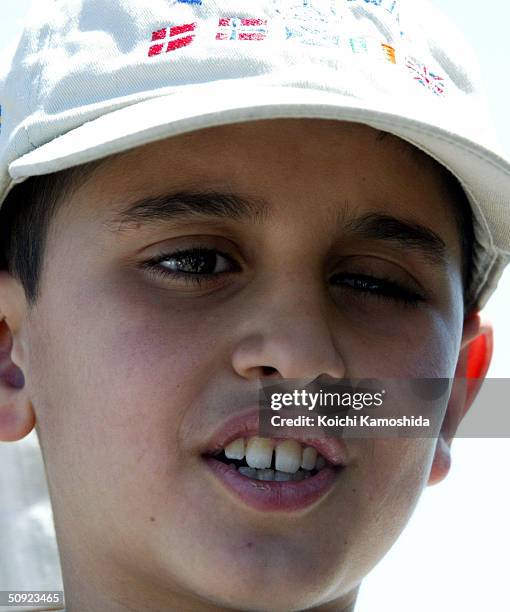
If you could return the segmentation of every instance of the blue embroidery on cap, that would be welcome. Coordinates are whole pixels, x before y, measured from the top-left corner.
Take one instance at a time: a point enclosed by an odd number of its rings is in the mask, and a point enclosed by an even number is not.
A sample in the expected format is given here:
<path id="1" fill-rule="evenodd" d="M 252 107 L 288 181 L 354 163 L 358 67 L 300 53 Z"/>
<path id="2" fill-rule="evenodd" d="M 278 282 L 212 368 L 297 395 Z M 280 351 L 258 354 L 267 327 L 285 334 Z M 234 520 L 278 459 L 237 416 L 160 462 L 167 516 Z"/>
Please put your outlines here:
<path id="1" fill-rule="evenodd" d="M 202 4 L 202 0 L 176 0 L 180 3 L 189 4 L 193 4 L 200 5 Z"/>
<path id="2" fill-rule="evenodd" d="M 369 39 L 362 37 L 348 38 L 348 46 L 354 54 L 363 55 L 367 55 L 376 60 L 385 60 L 393 64 L 397 63 L 396 49 L 387 43 L 373 38 Z"/>
<path id="3" fill-rule="evenodd" d="M 337 14 L 337 2 L 333 0 L 292 0 L 275 7 L 276 13 L 281 14 L 285 21 L 285 35 L 287 40 L 292 39 L 305 44 L 327 46 L 338 46 L 340 42 L 339 22 L 340 18 Z"/>
<path id="4" fill-rule="evenodd" d="M 401 28 L 399 8 L 398 0 L 345 0 L 349 4 L 357 3 L 360 4 L 371 5 L 379 8 L 387 12 L 392 18 L 395 22 L 399 30 L 399 34 L 402 39 L 404 37 L 404 33 Z"/>
<path id="5" fill-rule="evenodd" d="M 398 0 L 345 0 L 348 2 L 362 2 L 365 4 L 369 4 L 380 7 L 384 9 L 390 13 L 396 12 L 398 3 Z"/>
<path id="6" fill-rule="evenodd" d="M 282 2 L 278 0 L 274 0 L 275 8 L 276 12 L 288 18 L 317 19 L 322 21 L 326 21 L 333 16 L 338 14 L 337 8 L 338 0 L 289 0 Z"/>
<path id="7" fill-rule="evenodd" d="M 351 48 L 354 53 L 368 53 L 368 51 L 367 42 L 365 38 L 357 37 L 355 38 L 350 38 L 349 41 Z"/>

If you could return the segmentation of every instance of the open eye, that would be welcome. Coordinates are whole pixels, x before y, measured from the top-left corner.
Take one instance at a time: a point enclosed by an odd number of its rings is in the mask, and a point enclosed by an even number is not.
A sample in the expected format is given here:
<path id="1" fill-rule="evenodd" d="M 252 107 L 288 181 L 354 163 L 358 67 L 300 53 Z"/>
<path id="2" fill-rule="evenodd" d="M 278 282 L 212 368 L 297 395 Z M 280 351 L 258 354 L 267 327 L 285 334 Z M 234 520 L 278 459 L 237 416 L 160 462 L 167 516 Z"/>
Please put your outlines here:
<path id="1" fill-rule="evenodd" d="M 212 248 L 195 247 L 179 250 L 169 253 L 162 253 L 142 263 L 142 267 L 159 276 L 190 282 L 200 283 L 230 272 L 236 271 L 240 269 L 230 256 Z"/>

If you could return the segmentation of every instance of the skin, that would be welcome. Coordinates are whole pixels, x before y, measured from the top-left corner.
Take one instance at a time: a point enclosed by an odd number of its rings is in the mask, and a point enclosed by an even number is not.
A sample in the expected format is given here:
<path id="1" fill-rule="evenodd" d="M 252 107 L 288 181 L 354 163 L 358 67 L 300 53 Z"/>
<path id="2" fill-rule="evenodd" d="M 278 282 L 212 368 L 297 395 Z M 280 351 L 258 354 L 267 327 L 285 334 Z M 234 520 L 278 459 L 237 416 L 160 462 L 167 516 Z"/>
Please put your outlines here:
<path id="1" fill-rule="evenodd" d="M 463 319 L 460 240 L 436 165 L 419 152 L 410 153 L 393 138 L 378 140 L 376 131 L 366 126 L 314 120 L 277 120 L 218 127 L 151 144 L 112 158 L 69 198 L 51 225 L 39 300 L 30 311 L 19 283 L 6 272 L 0 274 L 1 339 L 5 368 L 17 366 L 24 374 L 25 386 L 10 384 L 4 376 L 0 414 L 0 434 L 4 440 L 20 439 L 35 426 L 41 443 L 56 523 L 68 608 L 71 612 L 142 610 L 319 610 L 324 612 L 352 610 L 360 582 L 391 546 L 407 522 L 425 485 L 442 479 L 448 471 L 451 438 L 348 440 L 349 463 L 331 493 L 312 508 L 277 519 L 234 500 L 210 475 L 199 456 L 205 441 L 223 420 L 239 411 L 265 378 L 465 376 L 475 344 L 481 352 L 480 381 L 489 366 L 492 329 L 475 314 Z M 130 202 L 192 184 L 262 197 L 269 203 L 269 215 L 256 221 L 196 219 L 114 229 L 106 220 Z M 446 265 L 440 272 L 416 252 L 373 240 L 353 240 L 335 220 L 368 211 L 381 211 L 410 219 L 435 231 L 449 247 Z M 226 252 L 240 268 L 199 285 L 151 274 L 138 265 L 161 251 L 198 245 Z M 329 279 L 340 270 L 392 277 L 423 289 L 427 299 L 415 308 L 380 299 L 359 288 L 332 285 Z M 446 415 L 457 423 L 479 391 L 476 383 L 466 392 L 455 382 Z"/>

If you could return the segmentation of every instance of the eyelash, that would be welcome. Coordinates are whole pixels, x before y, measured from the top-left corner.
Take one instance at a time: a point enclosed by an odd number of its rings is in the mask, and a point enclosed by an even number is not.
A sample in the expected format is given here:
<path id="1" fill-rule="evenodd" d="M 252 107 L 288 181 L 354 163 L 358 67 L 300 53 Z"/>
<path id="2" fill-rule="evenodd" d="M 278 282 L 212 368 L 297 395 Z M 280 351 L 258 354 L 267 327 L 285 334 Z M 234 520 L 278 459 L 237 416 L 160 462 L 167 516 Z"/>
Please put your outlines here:
<path id="1" fill-rule="evenodd" d="M 416 307 L 421 303 L 425 301 L 425 297 L 402 285 L 398 282 L 388 277 L 377 277 L 359 273 L 337 273 L 330 279 L 355 279 L 354 283 L 348 285 L 364 297 L 372 297 L 401 304 L 405 306 Z M 237 266 L 237 272 L 241 269 L 238 265 L 229 255 L 216 249 L 196 247 L 165 253 L 161 253 L 142 263 L 141 267 L 149 271 L 150 273 L 165 279 L 174 278 L 189 284 L 201 285 L 221 275 L 233 273 L 231 271 L 215 273 L 202 273 L 174 272 L 159 265 L 164 261 L 170 260 L 180 257 L 186 257 L 190 258 L 213 254 L 219 255 Z M 380 289 L 374 289 L 373 285 L 377 285 Z M 358 289 L 360 285 L 365 288 Z M 367 284 L 372 286 L 367 289 Z"/>
<path id="2" fill-rule="evenodd" d="M 388 277 L 376 277 L 360 273 L 340 273 L 333 276 L 332 279 L 340 277 L 346 279 L 356 279 L 355 285 L 361 285 L 366 287 L 367 283 L 373 286 L 375 284 L 379 286 L 379 290 L 367 289 L 361 289 L 360 293 L 365 297 L 373 297 L 387 301 L 391 301 L 404 305 L 402 306 L 417 307 L 427 299 L 425 297 L 402 285 L 398 282 Z"/>
<path id="3" fill-rule="evenodd" d="M 175 278 L 183 281 L 188 284 L 195 284 L 199 285 L 224 274 L 228 274 L 231 272 L 209 273 L 197 273 L 175 272 L 161 266 L 161 262 L 181 257 L 199 257 L 213 253 L 221 256 L 227 260 L 232 264 L 235 263 L 229 255 L 216 249 L 200 247 L 191 248 L 174 251 L 170 253 L 161 253 L 142 263 L 142 268 L 147 270 L 151 273 L 166 279 L 171 278 Z"/>

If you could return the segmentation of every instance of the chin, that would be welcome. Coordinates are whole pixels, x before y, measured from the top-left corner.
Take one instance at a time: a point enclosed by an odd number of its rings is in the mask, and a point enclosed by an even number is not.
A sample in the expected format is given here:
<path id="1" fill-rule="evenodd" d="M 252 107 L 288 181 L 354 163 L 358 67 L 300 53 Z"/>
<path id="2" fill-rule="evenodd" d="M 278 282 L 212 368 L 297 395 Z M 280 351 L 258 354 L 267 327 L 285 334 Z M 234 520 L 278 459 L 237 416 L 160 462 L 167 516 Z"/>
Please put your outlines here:
<path id="1" fill-rule="evenodd" d="M 210 575 L 202 581 L 196 581 L 197 593 L 215 605 L 235 610 L 278 612 L 289 612 L 309 609 L 327 601 L 333 592 L 349 592 L 341 588 L 342 572 L 336 568 L 334 572 L 329 564 L 329 571 L 323 558 L 319 564 L 315 554 L 309 554 L 298 562 L 283 550 L 277 558 L 273 552 L 264 560 L 263 551 L 259 552 L 260 557 L 256 559 L 250 558 L 248 553 L 238 553 L 230 558 L 229 562 L 224 565 L 217 565 L 216 569 L 223 567 L 221 574 Z M 212 589 L 203 589 L 205 584 L 214 585 Z"/>

